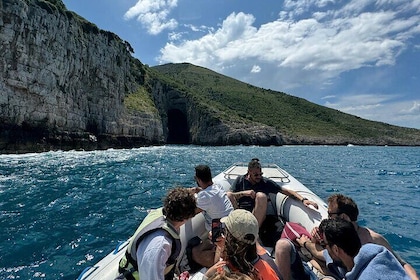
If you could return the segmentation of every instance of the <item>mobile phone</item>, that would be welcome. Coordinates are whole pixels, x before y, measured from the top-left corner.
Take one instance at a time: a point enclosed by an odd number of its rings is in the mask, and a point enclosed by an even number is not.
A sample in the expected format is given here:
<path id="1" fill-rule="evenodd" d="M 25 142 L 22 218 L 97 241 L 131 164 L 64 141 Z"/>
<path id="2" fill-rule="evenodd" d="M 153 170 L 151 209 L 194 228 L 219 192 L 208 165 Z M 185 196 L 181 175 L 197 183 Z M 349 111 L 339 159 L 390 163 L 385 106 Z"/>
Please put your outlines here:
<path id="1" fill-rule="evenodd" d="M 219 220 L 221 219 L 213 219 L 212 222 L 212 242 L 216 242 L 218 237 L 220 237 L 222 235 L 223 227 L 223 223 Z"/>

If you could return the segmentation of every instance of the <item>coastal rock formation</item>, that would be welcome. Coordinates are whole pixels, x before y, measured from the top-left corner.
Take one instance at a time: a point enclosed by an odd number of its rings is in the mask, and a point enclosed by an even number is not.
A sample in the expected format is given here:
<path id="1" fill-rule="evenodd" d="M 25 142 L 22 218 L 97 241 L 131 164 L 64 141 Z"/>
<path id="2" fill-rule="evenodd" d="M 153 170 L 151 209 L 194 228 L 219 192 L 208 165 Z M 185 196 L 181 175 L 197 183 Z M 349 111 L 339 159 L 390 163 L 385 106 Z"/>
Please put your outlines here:
<path id="1" fill-rule="evenodd" d="M 132 49 L 128 42 L 124 42 L 115 34 L 99 29 L 76 14 L 67 10 L 61 1 L 25 0 L 6 0 L 1 2 L 0 35 L 0 47 L 2 55 L 0 59 L 0 118 L 1 122 L 0 147 L 1 152 L 16 152 L 39 151 L 54 149 L 97 149 L 113 147 L 130 147 L 168 143 L 190 143 L 206 145 L 247 144 L 258 144 L 277 145 L 281 144 L 281 137 L 272 128 L 253 125 L 250 130 L 244 125 L 232 127 L 209 115 L 206 108 L 198 109 L 193 100 L 162 82 L 151 77 L 147 77 L 147 67 L 131 55 Z M 138 103 L 150 98 L 152 106 L 130 109 L 126 103 L 127 97 L 143 90 L 149 92 Z"/>
<path id="2" fill-rule="evenodd" d="M 248 122 L 238 122 L 226 120 L 222 120 L 216 117 L 212 108 L 202 105 L 187 94 L 173 88 L 159 81 L 153 80 L 152 93 L 153 98 L 162 118 L 165 139 L 167 143 L 172 143 L 181 144 L 190 143 L 198 145 L 237 145 L 241 144 L 246 145 L 280 145 L 284 144 L 281 134 L 273 128 L 263 124 Z"/>
<path id="3" fill-rule="evenodd" d="M 115 34 L 102 31 L 92 24 L 82 20 L 75 14 L 58 8 L 49 2 L 39 1 L 8 0 L 2 2 L 0 24 L 0 93 L 0 118 L 2 123 L 0 148 L 9 150 L 22 148 L 30 150 L 44 147 L 45 149 L 56 148 L 99 148 L 103 145 L 131 146 L 132 142 L 140 142 L 144 144 L 163 143 L 163 134 L 161 121 L 156 111 L 146 111 L 134 114 L 128 112 L 123 102 L 126 95 L 137 91 L 144 79 L 141 62 L 133 74 L 133 60 L 128 43 L 123 43 Z"/>

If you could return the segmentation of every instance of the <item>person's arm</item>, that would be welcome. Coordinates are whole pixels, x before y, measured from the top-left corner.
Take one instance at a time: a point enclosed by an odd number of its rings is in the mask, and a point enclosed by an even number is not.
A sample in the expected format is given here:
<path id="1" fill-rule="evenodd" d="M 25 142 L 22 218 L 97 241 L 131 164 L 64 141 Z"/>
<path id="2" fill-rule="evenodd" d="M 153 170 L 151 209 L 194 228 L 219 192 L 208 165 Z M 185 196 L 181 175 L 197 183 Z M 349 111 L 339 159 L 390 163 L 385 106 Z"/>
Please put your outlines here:
<path id="1" fill-rule="evenodd" d="M 318 244 L 314 242 L 312 242 L 310 238 L 305 235 L 300 236 L 302 237 L 296 239 L 296 240 L 299 244 L 302 247 L 309 251 L 313 257 L 323 261 L 325 261 L 324 254 L 323 256 L 323 251 L 324 249 Z"/>
<path id="2" fill-rule="evenodd" d="M 317 203 L 306 198 L 301 195 L 295 191 L 293 190 L 282 188 L 281 187 L 281 192 L 285 195 L 286 195 L 294 199 L 302 202 L 305 206 L 310 206 L 311 204 L 314 208 L 318 209 L 318 205 Z"/>
<path id="3" fill-rule="evenodd" d="M 214 263 L 215 263 L 219 262 L 222 258 L 223 250 L 224 252 L 225 244 L 226 240 L 224 235 L 222 232 L 222 236 L 219 237 L 214 244 L 216 245 L 215 252 Z M 210 238 L 211 240 L 211 237 Z"/>
<path id="4" fill-rule="evenodd" d="M 253 190 L 248 190 L 244 191 L 234 192 L 229 191 L 226 193 L 234 209 L 238 209 L 239 207 L 239 202 L 238 202 L 240 198 L 245 197 L 247 196 L 253 198 L 251 199 L 255 199 L 256 195 L 255 191 Z"/>
<path id="5" fill-rule="evenodd" d="M 404 260 L 395 252 L 394 252 L 389 243 L 382 235 L 373 231 L 369 229 L 368 229 L 372 238 L 373 243 L 384 246 L 386 248 L 395 256 L 411 279 L 415 280 L 419 280 L 419 278 L 416 272 L 413 267 Z"/>
<path id="6" fill-rule="evenodd" d="M 243 184 L 245 179 L 244 176 L 238 176 L 232 184 L 229 192 L 231 196 L 232 197 L 236 200 L 240 199 L 242 197 L 246 196 L 250 196 L 254 195 L 253 199 L 254 197 L 255 199 L 255 192 L 252 190 L 244 190 Z"/>
<path id="7" fill-rule="evenodd" d="M 223 260 L 219 260 L 219 261 L 215 263 L 212 267 L 210 267 L 204 275 L 204 276 L 206 276 L 201 279 L 205 280 L 217 273 L 221 274 L 222 276 L 224 267 L 225 266 L 227 265 L 227 262 Z"/>
<path id="8" fill-rule="evenodd" d="M 198 191 L 195 193 L 196 201 L 196 206 L 195 215 L 204 211 L 205 211 L 204 207 L 206 204 L 208 200 L 207 199 L 207 195 L 206 197 L 205 192 L 201 192 L 202 189 L 201 188 L 197 188 Z M 199 189 L 201 190 L 198 190 Z"/>
<path id="9" fill-rule="evenodd" d="M 243 197 L 247 196 L 252 198 L 255 199 L 255 191 L 253 190 L 243 190 L 245 191 L 233 192 L 230 194 L 236 199 L 234 200 L 238 200 Z"/>
<path id="10" fill-rule="evenodd" d="M 243 184 L 243 180 L 245 180 L 243 176 L 238 176 L 233 183 L 230 188 L 230 191 L 227 192 L 227 195 L 231 202 L 234 208 L 236 209 L 239 207 L 238 200 L 243 197 L 247 196 L 253 198 L 251 199 L 255 199 L 255 192 L 252 190 L 245 190 L 239 191 L 244 188 L 239 187 Z"/>
<path id="11" fill-rule="evenodd" d="M 419 278 L 415 270 L 410 264 L 406 263 L 403 266 L 404 269 L 408 275 L 412 280 L 419 280 Z"/>

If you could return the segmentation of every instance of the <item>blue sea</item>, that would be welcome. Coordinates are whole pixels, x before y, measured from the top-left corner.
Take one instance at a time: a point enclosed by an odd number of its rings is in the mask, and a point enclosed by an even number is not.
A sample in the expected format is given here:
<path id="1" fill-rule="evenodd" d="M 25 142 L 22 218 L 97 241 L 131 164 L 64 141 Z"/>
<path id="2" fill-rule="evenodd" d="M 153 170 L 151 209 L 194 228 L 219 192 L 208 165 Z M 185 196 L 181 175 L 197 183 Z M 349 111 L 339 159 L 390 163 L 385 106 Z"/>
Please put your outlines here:
<path id="1" fill-rule="evenodd" d="M 147 209 L 160 206 L 167 189 L 177 186 L 194 186 L 194 166 L 198 164 L 209 164 L 214 176 L 235 162 L 247 162 L 256 156 L 264 163 L 278 164 L 324 199 L 333 193 L 339 192 L 351 196 L 357 203 L 361 213 L 359 219 L 360 223 L 384 235 L 399 254 L 420 273 L 420 203 L 420 147 L 296 146 L 270 147 L 238 146 L 216 147 L 182 146 L 160 146 L 124 150 L 51 152 L 16 155 L 0 155 L 0 279 L 76 279 L 83 269 L 96 263 L 113 249 L 117 243 L 130 237 L 146 214 Z"/>

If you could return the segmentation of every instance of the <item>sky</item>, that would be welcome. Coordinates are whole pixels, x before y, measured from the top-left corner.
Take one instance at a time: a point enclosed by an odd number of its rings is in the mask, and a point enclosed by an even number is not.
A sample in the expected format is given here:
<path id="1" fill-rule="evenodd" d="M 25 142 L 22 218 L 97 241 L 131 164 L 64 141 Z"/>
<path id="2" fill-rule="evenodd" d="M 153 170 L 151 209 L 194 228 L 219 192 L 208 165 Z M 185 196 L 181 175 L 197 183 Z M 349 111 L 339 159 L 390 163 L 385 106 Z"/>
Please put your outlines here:
<path id="1" fill-rule="evenodd" d="M 134 50 L 133 56 L 149 66 L 185 62 L 204 67 L 255 86 L 282 92 L 303 98 L 309 101 L 367 119 L 395 125 L 420 129 L 420 0 L 269 0 L 261 1 L 239 0 L 62 0 L 68 9 L 75 12 L 102 29 L 115 33 L 123 40 L 128 41 Z"/>

